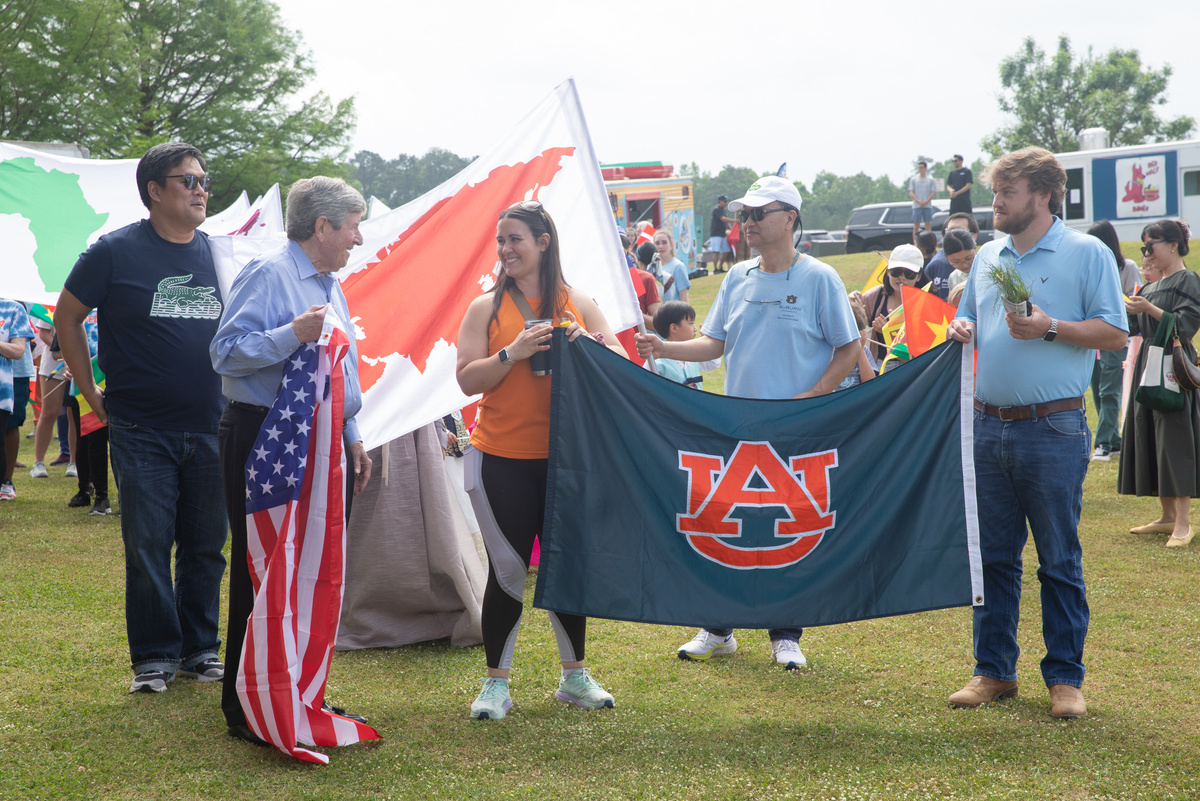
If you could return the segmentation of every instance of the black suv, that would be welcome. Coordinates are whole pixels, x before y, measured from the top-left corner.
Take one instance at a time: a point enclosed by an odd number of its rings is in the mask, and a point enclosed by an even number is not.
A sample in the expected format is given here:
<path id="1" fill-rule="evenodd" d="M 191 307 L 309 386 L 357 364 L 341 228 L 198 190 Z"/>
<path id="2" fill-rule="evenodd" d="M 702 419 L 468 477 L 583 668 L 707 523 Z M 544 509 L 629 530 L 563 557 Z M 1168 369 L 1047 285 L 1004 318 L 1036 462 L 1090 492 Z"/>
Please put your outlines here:
<path id="1" fill-rule="evenodd" d="M 980 229 L 976 239 L 977 244 L 981 245 L 993 240 L 995 235 L 993 210 L 990 205 L 980 207 L 973 207 L 973 211 Z M 937 233 L 940 243 L 944 225 L 950 214 L 946 212 L 936 212 L 933 217 L 932 226 L 933 231 Z"/>
<path id="2" fill-rule="evenodd" d="M 870 204 L 854 209 L 846 226 L 846 253 L 875 251 L 889 251 L 900 244 L 912 244 L 912 205 L 911 201 Z M 949 200 L 935 198 L 932 202 L 935 221 L 939 212 L 943 212 L 948 208 Z"/>

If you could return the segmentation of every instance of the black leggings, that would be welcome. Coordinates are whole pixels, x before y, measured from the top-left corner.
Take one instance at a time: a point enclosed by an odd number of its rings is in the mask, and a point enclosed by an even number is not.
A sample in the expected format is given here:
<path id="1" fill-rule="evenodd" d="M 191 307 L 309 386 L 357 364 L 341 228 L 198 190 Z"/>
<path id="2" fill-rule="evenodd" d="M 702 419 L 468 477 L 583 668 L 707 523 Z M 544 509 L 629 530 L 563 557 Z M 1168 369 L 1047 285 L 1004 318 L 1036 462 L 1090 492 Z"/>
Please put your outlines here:
<path id="1" fill-rule="evenodd" d="M 544 459 L 513 459 L 475 452 L 474 457 L 481 458 L 478 469 L 484 497 L 476 489 L 472 496 L 489 556 L 489 573 L 483 601 L 481 619 L 488 668 L 506 669 L 510 667 L 523 609 L 523 591 L 535 537 L 541 532 L 545 504 L 548 460 Z M 557 638 L 560 660 L 566 662 L 582 661 L 585 657 L 586 617 L 549 612 L 549 616 Z"/>
<path id="2" fill-rule="evenodd" d="M 90 494 L 94 487 L 96 500 L 108 498 L 108 427 L 104 426 L 87 435 L 80 435 L 77 441 L 76 467 L 79 492 Z M 80 411 L 77 404 L 73 404 L 70 408 L 75 424 L 77 432 L 81 432 L 80 423 Z"/>

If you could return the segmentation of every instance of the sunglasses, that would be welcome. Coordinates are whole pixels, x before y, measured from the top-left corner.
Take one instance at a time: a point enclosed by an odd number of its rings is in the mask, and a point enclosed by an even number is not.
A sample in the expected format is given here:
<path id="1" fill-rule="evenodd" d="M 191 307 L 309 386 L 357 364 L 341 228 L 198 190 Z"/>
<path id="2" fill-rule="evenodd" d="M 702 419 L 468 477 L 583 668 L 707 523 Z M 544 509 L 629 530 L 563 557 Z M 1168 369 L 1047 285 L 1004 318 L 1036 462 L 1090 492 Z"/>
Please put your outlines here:
<path id="1" fill-rule="evenodd" d="M 1153 246 L 1164 241 L 1165 240 L 1151 240 L 1142 245 L 1140 249 L 1143 256 L 1148 256 L 1152 254 Z"/>
<path id="2" fill-rule="evenodd" d="M 208 192 L 212 184 L 212 178 L 208 176 L 200 177 L 193 174 L 180 174 L 178 175 L 168 175 L 163 177 L 167 179 L 174 178 L 180 178 L 186 189 L 190 191 L 195 189 L 198 183 L 205 192 Z"/>
<path id="3" fill-rule="evenodd" d="M 912 279 L 917 277 L 918 273 L 914 271 L 902 268 L 888 269 L 888 274 L 895 278 L 907 278 Z"/>
<path id="4" fill-rule="evenodd" d="M 766 209 L 759 207 L 760 208 L 747 209 L 743 208 L 737 212 L 737 217 L 741 223 L 751 219 L 757 222 L 761 222 L 766 215 L 771 213 L 791 211 L 791 209 L 780 208 L 774 209 Z"/>

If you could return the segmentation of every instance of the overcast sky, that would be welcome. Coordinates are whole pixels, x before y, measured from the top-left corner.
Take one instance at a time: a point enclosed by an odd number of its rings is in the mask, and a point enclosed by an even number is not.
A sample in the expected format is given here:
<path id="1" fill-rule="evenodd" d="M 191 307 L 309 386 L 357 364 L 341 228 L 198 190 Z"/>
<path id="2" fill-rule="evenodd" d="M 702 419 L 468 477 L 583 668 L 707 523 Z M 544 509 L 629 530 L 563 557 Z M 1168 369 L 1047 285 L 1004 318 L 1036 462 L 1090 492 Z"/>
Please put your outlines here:
<path id="1" fill-rule="evenodd" d="M 1020 0 L 1005 3 L 760 0 L 749 2 L 537 2 L 533 0 L 402 0 L 278 0 L 286 25 L 301 33 L 315 60 L 318 87 L 336 98 L 356 95 L 358 122 L 351 153 L 364 148 L 389 159 L 403 153 L 419 155 L 435 145 L 465 156 L 481 155 L 561 81 L 574 76 L 600 161 L 661 161 L 678 165 L 693 162 L 713 174 L 728 163 L 770 173 L 787 161 L 791 178 L 810 182 L 818 170 L 904 179 L 920 153 L 939 160 L 961 151 L 969 163 L 982 154 L 979 141 L 1006 121 L 997 109 L 998 63 L 1031 34 L 1051 53 L 1061 32 L 1070 36 L 1074 51 L 1137 48 L 1145 65 L 1174 68 L 1161 116 L 1200 115 L 1200 51 L 1194 37 L 1200 17 L 1195 0 L 1162 0 L 1149 6 L 1102 0 L 1090 4 Z"/>

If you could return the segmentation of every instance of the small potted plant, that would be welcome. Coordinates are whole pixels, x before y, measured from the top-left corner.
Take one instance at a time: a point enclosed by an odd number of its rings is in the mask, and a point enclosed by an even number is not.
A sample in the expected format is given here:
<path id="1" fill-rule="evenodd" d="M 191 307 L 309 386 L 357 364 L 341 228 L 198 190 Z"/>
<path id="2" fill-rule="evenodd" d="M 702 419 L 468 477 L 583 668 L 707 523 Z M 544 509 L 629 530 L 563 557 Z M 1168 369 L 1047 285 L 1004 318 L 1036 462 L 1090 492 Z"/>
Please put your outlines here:
<path id="1" fill-rule="evenodd" d="M 984 278 L 992 285 L 996 287 L 999 298 L 1006 312 L 1022 316 L 1031 316 L 1032 312 L 1031 296 L 1033 290 L 1024 280 L 1011 257 L 1001 256 L 997 263 L 985 266 Z"/>

